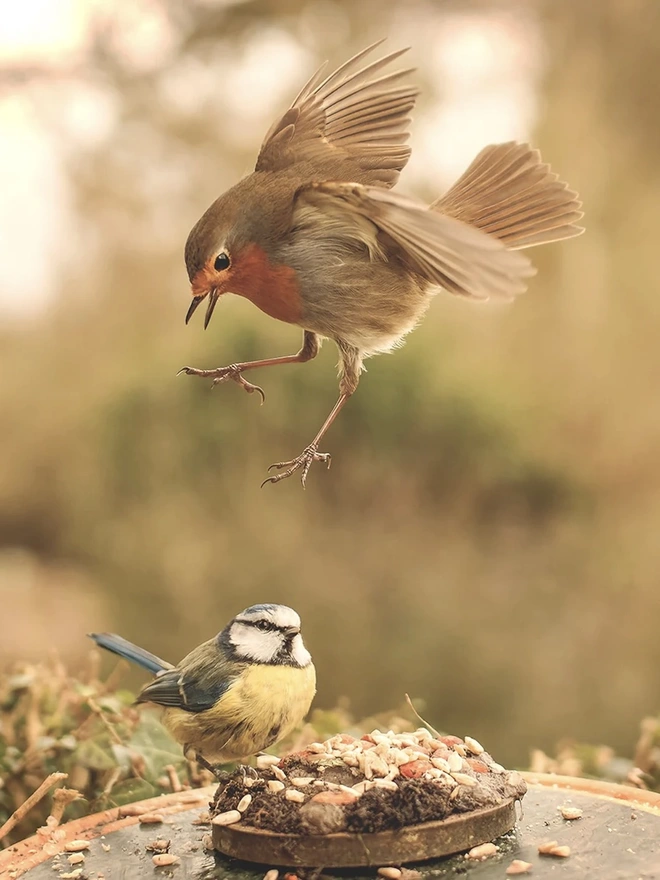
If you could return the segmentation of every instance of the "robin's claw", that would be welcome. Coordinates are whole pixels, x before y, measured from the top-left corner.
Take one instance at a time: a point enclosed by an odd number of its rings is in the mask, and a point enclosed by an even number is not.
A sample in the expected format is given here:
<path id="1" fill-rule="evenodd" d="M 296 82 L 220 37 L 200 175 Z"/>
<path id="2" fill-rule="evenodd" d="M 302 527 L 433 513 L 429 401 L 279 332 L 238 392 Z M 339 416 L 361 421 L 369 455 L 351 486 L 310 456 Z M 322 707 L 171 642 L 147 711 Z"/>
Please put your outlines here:
<path id="1" fill-rule="evenodd" d="M 239 373 L 213 378 L 213 387 L 231 378 L 244 388 L 247 393 L 251 394 L 257 392 L 261 398 L 261 406 L 265 401 L 265 393 L 261 387 L 255 384 L 249 382 Z"/>
<path id="2" fill-rule="evenodd" d="M 283 472 L 267 478 L 262 482 L 261 487 L 269 483 L 276 483 L 291 476 L 297 471 L 301 470 L 301 483 L 304 490 L 306 483 L 307 476 L 312 464 L 316 461 L 324 462 L 329 470 L 331 463 L 331 455 L 328 453 L 319 453 L 316 443 L 309 446 L 297 457 L 291 460 L 282 462 L 275 463 L 269 466 L 268 471 L 275 469 Z"/>
<path id="3" fill-rule="evenodd" d="M 186 366 L 182 368 L 178 371 L 177 376 L 183 373 L 190 375 L 212 378 L 212 388 L 225 381 L 232 380 L 236 382 L 244 388 L 246 392 L 251 394 L 257 392 L 261 398 L 261 405 L 265 400 L 265 393 L 261 387 L 251 383 L 244 379 L 242 373 L 246 366 L 245 364 L 232 364 L 225 367 L 207 370 L 199 369 Z"/>

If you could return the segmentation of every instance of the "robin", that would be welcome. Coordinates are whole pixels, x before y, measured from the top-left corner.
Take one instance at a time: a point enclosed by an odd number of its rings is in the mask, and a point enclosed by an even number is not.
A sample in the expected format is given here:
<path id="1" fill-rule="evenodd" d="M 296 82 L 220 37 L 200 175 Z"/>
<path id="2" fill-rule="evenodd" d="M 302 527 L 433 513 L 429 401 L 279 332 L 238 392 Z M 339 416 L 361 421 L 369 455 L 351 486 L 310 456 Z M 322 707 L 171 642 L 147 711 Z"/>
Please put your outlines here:
<path id="1" fill-rule="evenodd" d="M 326 337 L 333 340 L 339 351 L 339 398 L 311 443 L 297 457 L 270 466 L 278 471 L 263 481 L 275 483 L 299 471 L 303 487 L 313 461 L 330 464 L 330 454 L 319 451 L 319 443 L 357 387 L 365 358 L 397 347 L 422 318 L 438 288 L 474 300 L 509 299 L 524 291 L 535 270 L 521 249 L 573 237 L 584 231 L 576 223 L 583 216 L 578 198 L 529 145 L 512 142 L 485 147 L 451 189 L 429 206 L 391 191 L 410 155 L 408 126 L 418 89 L 406 81 L 413 69 L 386 70 L 406 49 L 363 63 L 381 41 L 363 50 L 325 78 L 324 66 L 309 80 L 288 110 L 269 130 L 259 152 L 255 170 L 215 201 L 193 227 L 184 250 L 193 299 L 186 316 L 186 324 L 203 300 L 208 300 L 204 324 L 207 328 L 219 298 L 229 292 L 247 298 L 270 317 L 303 328 L 303 343 L 297 354 L 229 365 L 208 370 L 185 367 L 179 372 L 213 378 L 213 384 L 232 380 L 264 400 L 264 390 L 246 380 L 243 373 L 256 368 L 311 361 Z"/>

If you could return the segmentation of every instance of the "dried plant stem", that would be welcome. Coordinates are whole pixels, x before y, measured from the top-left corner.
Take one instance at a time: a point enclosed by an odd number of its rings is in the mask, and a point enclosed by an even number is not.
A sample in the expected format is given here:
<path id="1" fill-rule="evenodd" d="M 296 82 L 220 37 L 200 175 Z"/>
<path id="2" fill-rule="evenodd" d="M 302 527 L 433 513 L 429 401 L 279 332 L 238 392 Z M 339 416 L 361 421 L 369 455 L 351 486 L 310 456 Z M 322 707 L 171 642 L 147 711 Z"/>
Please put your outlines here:
<path id="1" fill-rule="evenodd" d="M 431 725 L 419 714 L 415 708 L 409 695 L 406 693 L 404 696 L 410 708 L 414 714 L 426 727 L 430 732 L 436 736 L 440 736 L 439 732 Z"/>
<path id="2" fill-rule="evenodd" d="M 173 765 L 166 765 L 165 770 L 168 776 L 171 788 L 173 792 L 178 792 L 182 790 L 181 784 L 175 768 Z"/>
<path id="3" fill-rule="evenodd" d="M 14 812 L 4 824 L 0 828 L 0 841 L 7 835 L 49 791 L 52 787 L 66 779 L 68 774 L 59 772 L 55 772 L 50 774 L 39 786 Z"/>

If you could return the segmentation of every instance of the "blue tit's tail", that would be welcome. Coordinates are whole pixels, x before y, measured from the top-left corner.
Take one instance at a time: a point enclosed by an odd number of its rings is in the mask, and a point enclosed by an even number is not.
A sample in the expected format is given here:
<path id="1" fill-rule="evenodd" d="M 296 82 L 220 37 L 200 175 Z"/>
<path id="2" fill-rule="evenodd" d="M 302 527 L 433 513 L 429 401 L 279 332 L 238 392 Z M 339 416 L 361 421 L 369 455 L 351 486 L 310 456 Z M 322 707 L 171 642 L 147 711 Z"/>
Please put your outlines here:
<path id="1" fill-rule="evenodd" d="M 138 665 L 156 675 L 164 671 L 174 669 L 173 665 L 118 635 L 110 633 L 89 633 L 89 637 L 99 646 L 125 659 Z"/>

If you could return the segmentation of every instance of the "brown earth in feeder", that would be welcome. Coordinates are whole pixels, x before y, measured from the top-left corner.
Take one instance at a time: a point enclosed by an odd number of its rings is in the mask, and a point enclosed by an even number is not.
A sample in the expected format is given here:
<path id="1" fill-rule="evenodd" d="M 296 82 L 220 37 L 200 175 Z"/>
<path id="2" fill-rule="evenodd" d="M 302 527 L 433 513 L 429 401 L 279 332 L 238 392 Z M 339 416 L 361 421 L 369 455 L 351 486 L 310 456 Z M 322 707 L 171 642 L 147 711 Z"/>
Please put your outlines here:
<path id="1" fill-rule="evenodd" d="M 215 846 L 227 855 L 267 864 L 351 866 L 420 860 L 451 853 L 488 841 L 512 828 L 515 823 L 515 801 L 522 798 L 527 787 L 519 773 L 505 771 L 477 743 L 478 758 L 456 737 L 449 744 L 430 739 L 416 744 L 412 760 L 398 764 L 389 778 L 373 774 L 393 769 L 385 735 L 375 732 L 377 743 L 338 738 L 318 746 L 322 751 L 294 754 L 268 766 L 266 758 L 252 777 L 239 769 L 219 788 L 213 804 Z M 365 764 L 364 755 L 377 744 L 382 748 Z M 451 753 L 451 771 L 442 769 Z M 348 766 L 343 759 L 350 753 Z"/>

